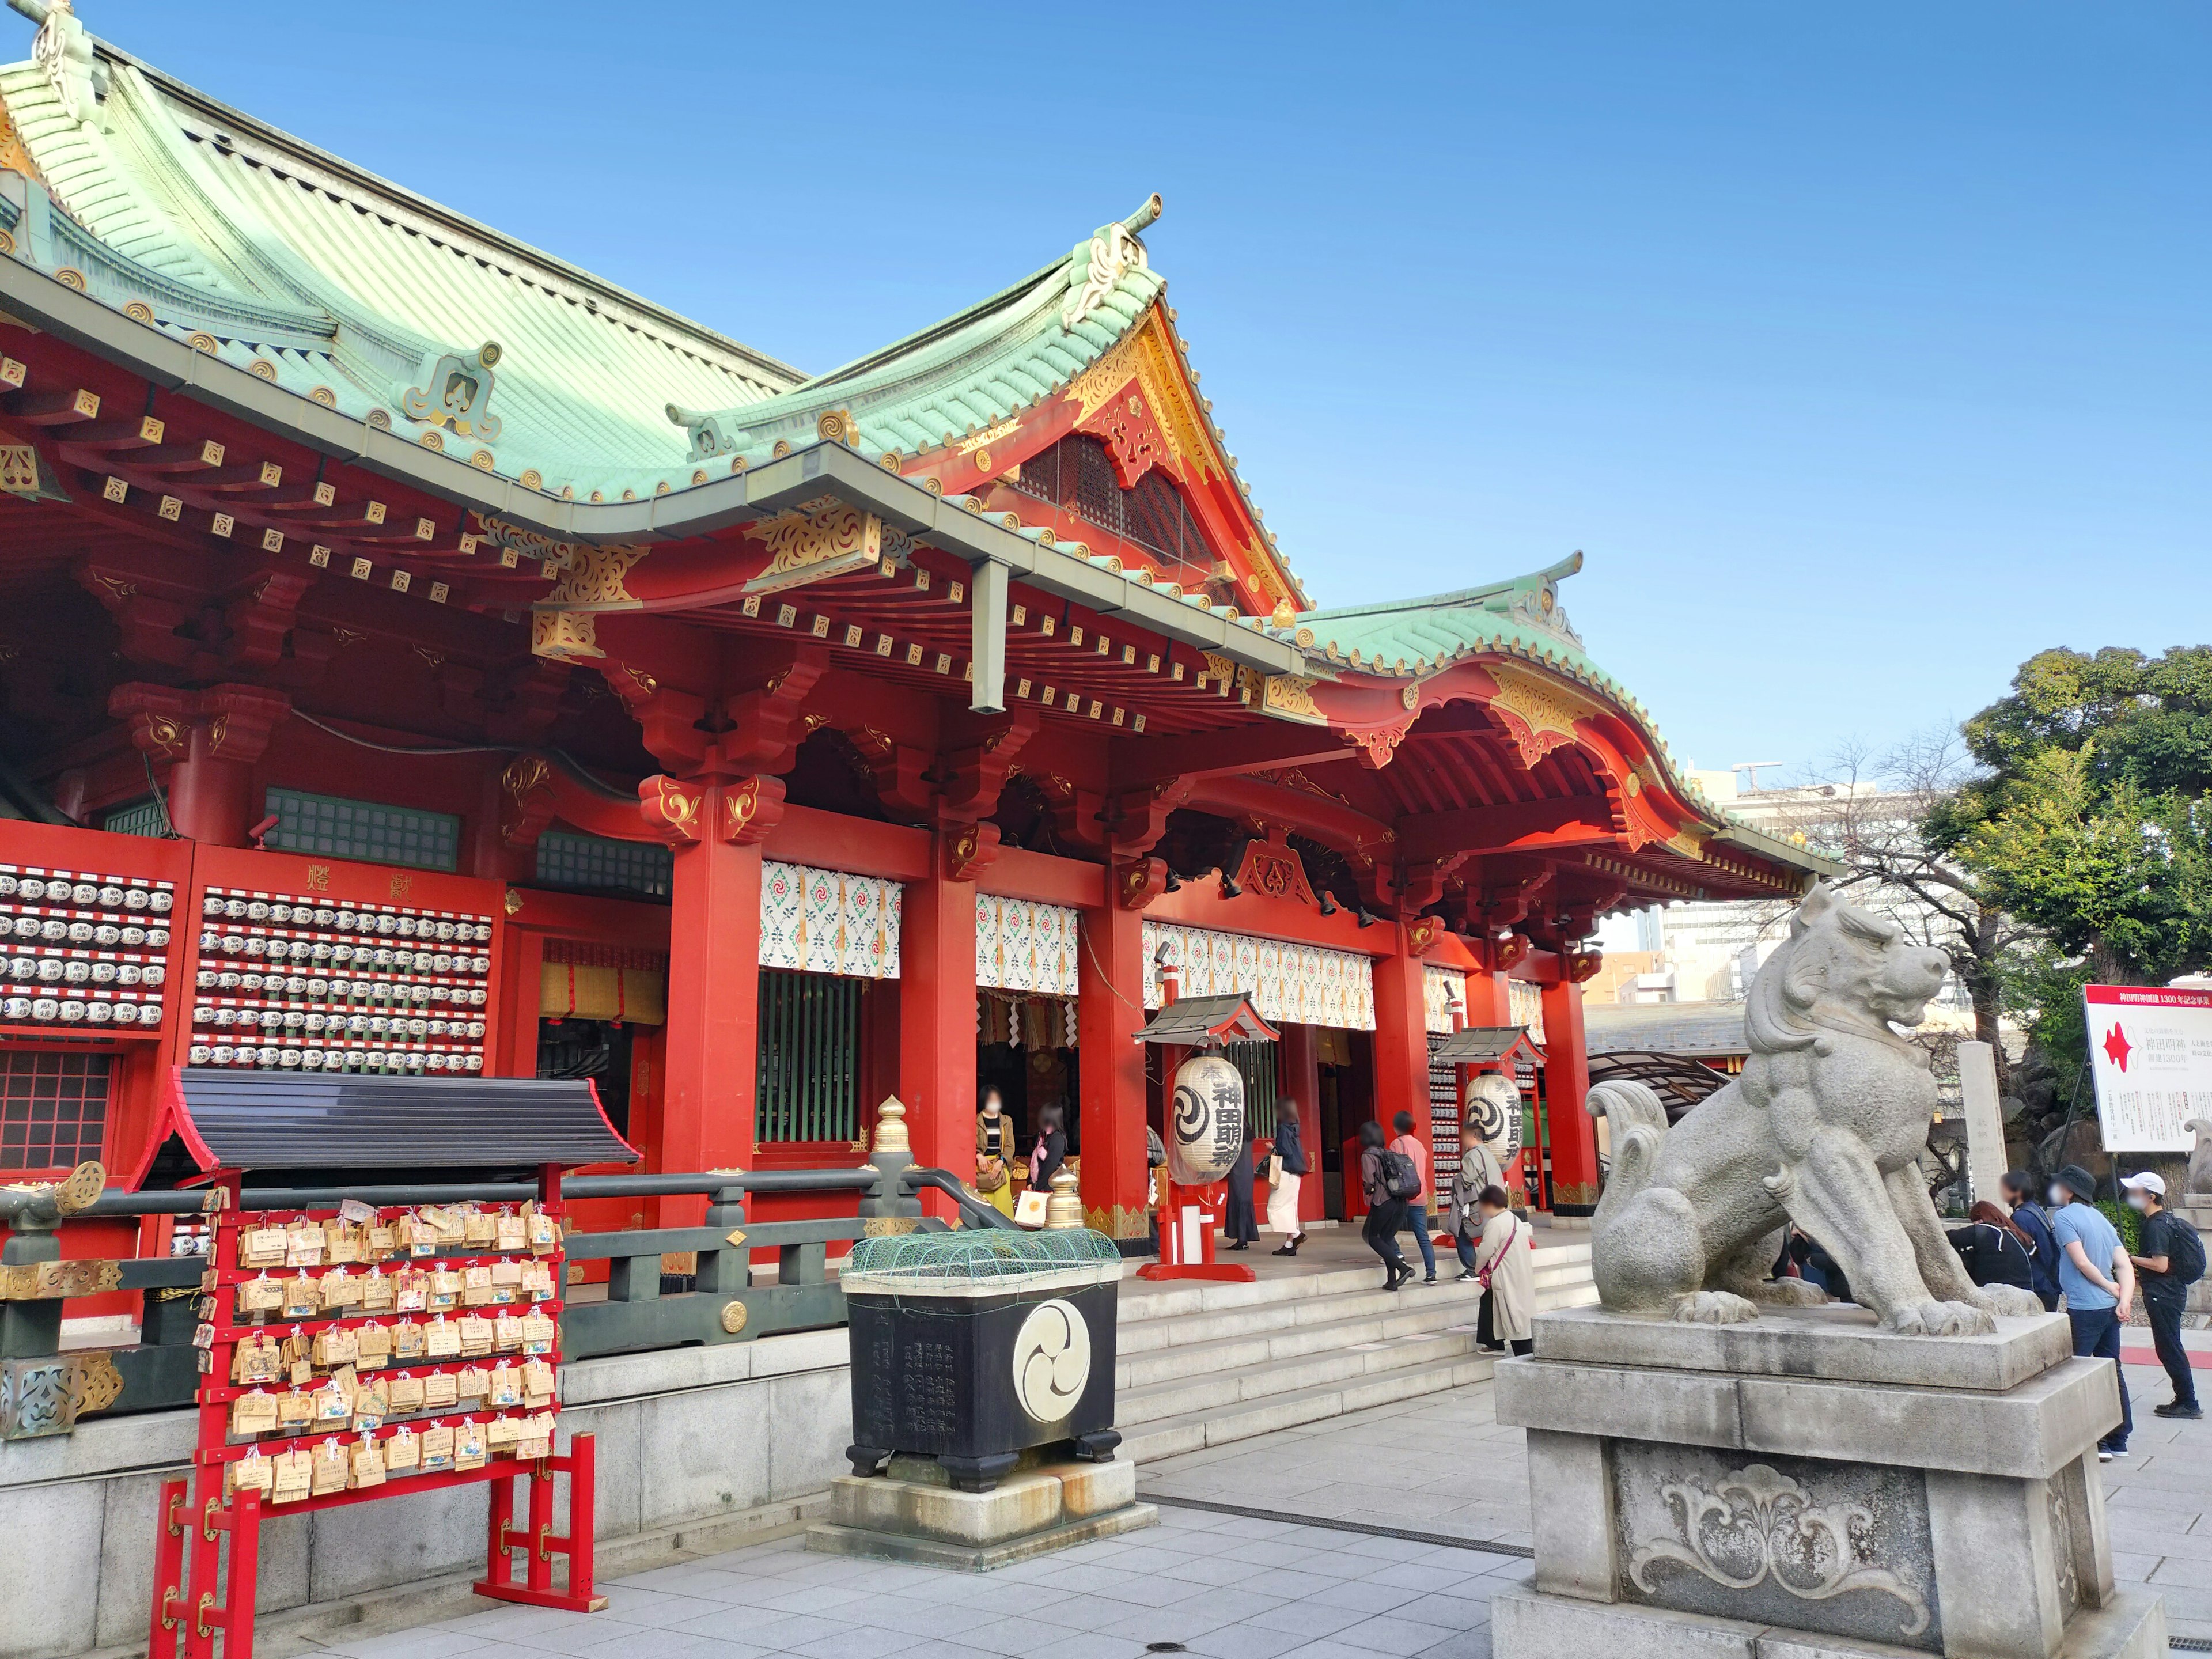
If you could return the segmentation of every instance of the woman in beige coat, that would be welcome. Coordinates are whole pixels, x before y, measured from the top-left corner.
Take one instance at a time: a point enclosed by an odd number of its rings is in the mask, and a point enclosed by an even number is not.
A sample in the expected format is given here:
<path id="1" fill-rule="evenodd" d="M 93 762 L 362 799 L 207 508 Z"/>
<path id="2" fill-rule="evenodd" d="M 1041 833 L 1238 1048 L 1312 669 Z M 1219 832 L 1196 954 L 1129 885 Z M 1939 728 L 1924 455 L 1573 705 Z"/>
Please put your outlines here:
<path id="1" fill-rule="evenodd" d="M 1495 1185 L 1484 1188 L 1478 1200 L 1482 1225 L 1474 1267 L 1486 1285 L 1477 1342 L 1492 1350 L 1509 1344 L 1513 1353 L 1522 1356 L 1533 1352 L 1533 1320 L 1535 1310 L 1531 1243 L 1527 1225 L 1511 1212 L 1505 1193 Z"/>

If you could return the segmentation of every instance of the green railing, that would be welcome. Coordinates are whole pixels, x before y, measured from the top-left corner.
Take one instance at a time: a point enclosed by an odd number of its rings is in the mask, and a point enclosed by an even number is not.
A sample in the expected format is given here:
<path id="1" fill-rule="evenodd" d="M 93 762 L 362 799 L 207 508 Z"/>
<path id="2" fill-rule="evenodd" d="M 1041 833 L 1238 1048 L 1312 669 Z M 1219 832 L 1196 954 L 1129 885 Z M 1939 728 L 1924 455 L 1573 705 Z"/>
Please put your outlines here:
<path id="1" fill-rule="evenodd" d="M 564 1200 L 703 1195 L 709 1202 L 702 1225 L 568 1234 L 567 1260 L 608 1263 L 606 1298 L 565 1303 L 560 1340 L 564 1363 L 610 1354 L 750 1340 L 767 1334 L 843 1325 L 843 1293 L 828 1268 L 829 1246 L 882 1233 L 945 1230 L 950 1224 L 922 1213 L 921 1190 L 945 1193 L 966 1227 L 1006 1228 L 1014 1224 L 943 1170 L 913 1166 L 906 1152 L 879 1149 L 871 1164 L 856 1168 L 571 1177 L 562 1184 Z M 0 1441 L 66 1430 L 82 1411 L 116 1414 L 174 1408 L 191 1403 L 198 1381 L 193 1345 L 204 1258 L 194 1256 L 63 1263 L 62 1229 L 86 1219 L 202 1212 L 202 1192 L 105 1193 L 64 1214 L 48 1189 L 0 1190 L 0 1222 L 12 1230 L 0 1254 Z M 245 1188 L 243 1208 L 334 1208 L 344 1198 L 379 1206 L 463 1202 L 517 1202 L 537 1196 L 534 1183 L 476 1183 Z M 62 1350 L 62 1322 L 68 1302 L 118 1290 L 144 1294 L 138 1341 L 106 1349 Z M 853 1214 L 815 1219 L 752 1221 L 746 1206 L 760 1195 L 853 1195 Z M 777 1251 L 775 1282 L 756 1284 L 753 1254 Z M 690 1274 L 664 1275 L 664 1256 L 693 1255 Z M 51 1263 L 44 1289 L 30 1285 L 40 1263 Z"/>

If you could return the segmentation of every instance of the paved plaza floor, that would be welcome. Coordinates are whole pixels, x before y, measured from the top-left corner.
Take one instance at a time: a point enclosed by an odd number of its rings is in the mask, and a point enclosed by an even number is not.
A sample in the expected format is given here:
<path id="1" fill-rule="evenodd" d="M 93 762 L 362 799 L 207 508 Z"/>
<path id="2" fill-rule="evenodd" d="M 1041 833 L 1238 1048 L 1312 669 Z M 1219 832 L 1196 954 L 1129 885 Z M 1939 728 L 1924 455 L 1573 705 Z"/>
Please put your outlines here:
<path id="1" fill-rule="evenodd" d="M 1161 1502 L 1163 1525 L 979 1577 L 807 1553 L 795 1537 L 666 1566 L 605 1584 L 610 1608 L 591 1617 L 506 1607 L 400 1632 L 336 1643 L 326 1651 L 349 1659 L 538 1659 L 553 1653 L 583 1659 L 1133 1659 L 1169 1642 L 1214 1659 L 1488 1659 L 1490 1595 L 1528 1575 L 1529 1499 L 1521 1432 L 1497 1426 L 1486 1382 L 1157 1462 L 1141 1471 L 1141 1495 Z M 2104 1467 L 2118 1576 L 2164 1593 L 2172 1635 L 2212 1644 L 2212 1425 L 2158 1419 L 2149 1409 L 2169 1396 L 2163 1372 L 2131 1363 L 2126 1371 L 2138 1412 L 2132 1457 Z"/>

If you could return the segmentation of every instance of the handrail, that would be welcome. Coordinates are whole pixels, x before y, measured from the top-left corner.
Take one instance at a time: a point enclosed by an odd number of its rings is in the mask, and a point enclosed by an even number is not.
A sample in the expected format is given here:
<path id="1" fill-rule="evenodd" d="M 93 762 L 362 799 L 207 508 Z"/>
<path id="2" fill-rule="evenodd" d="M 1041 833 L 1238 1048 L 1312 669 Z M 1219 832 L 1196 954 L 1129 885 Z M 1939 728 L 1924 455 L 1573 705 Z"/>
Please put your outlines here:
<path id="1" fill-rule="evenodd" d="M 872 1191 L 882 1178 L 879 1171 L 865 1165 L 849 1169 L 781 1170 L 730 1170 L 690 1174 L 570 1176 L 562 1182 L 563 1196 L 571 1199 L 699 1195 L 714 1196 L 726 1193 L 793 1194 Z M 259 1187 L 249 1184 L 243 1189 L 245 1207 L 277 1209 L 316 1207 L 344 1197 L 385 1206 L 452 1201 L 520 1202 L 537 1195 L 535 1182 L 441 1182 L 371 1186 Z M 73 1218 L 198 1213 L 204 1209 L 207 1188 L 176 1191 L 129 1192 L 112 1188 L 73 1213 Z M 43 1198 L 40 1190 L 0 1190 L 0 1225 Z"/>
<path id="2" fill-rule="evenodd" d="M 910 1194 L 925 1187 L 944 1192 L 953 1199 L 965 1221 L 972 1222 L 985 1231 L 993 1229 L 1022 1231 L 1018 1224 L 998 1208 L 975 1195 L 946 1170 L 931 1168 L 911 1168 L 901 1172 L 901 1187 Z"/>

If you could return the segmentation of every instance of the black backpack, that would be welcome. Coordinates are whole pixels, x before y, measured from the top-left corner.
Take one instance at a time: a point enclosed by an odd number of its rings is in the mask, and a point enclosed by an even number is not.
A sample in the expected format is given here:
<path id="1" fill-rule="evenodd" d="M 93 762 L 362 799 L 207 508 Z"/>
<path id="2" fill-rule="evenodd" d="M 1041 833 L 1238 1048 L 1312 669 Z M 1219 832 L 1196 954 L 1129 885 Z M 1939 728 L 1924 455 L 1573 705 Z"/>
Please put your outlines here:
<path id="1" fill-rule="evenodd" d="M 2206 1268 L 2206 1257 L 2202 1238 L 2191 1224 L 2177 1215 L 2169 1215 L 2168 1272 L 2172 1279 L 2185 1285 L 2195 1283 L 2203 1277 Z"/>
<path id="2" fill-rule="evenodd" d="M 1423 1188 L 1418 1170 L 1413 1161 L 1403 1154 L 1384 1147 L 1378 1152 L 1378 1172 L 1385 1194 L 1392 1200 L 1407 1200 L 1418 1195 Z"/>

